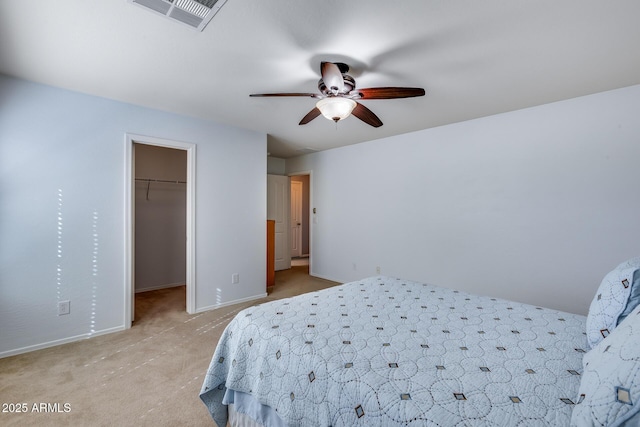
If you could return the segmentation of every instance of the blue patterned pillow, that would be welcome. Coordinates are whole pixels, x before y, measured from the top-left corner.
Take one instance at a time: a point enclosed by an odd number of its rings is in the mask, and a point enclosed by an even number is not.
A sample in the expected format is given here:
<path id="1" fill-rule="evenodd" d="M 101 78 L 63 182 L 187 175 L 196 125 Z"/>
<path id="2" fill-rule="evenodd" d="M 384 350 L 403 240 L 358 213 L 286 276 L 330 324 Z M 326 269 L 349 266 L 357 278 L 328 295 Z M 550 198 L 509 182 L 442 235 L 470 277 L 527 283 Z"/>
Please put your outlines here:
<path id="1" fill-rule="evenodd" d="M 640 257 L 622 263 L 612 271 L 605 276 L 590 306 L 586 324 L 586 329 L 588 344 L 592 348 L 609 335 L 617 326 L 623 313 L 625 317 L 634 308 L 633 304 L 637 305 L 639 301 L 632 301 L 629 307 L 629 302 L 634 286 L 639 284 L 634 282 L 634 275 L 637 279 L 640 274 L 636 274 L 640 268 Z M 637 288 L 635 293 L 637 297 Z"/>
<path id="2" fill-rule="evenodd" d="M 573 411 L 571 421 L 571 426 L 591 426 L 630 427 L 640 426 L 640 307 L 639 305 L 608 337 L 585 355 L 583 359 L 583 372 L 576 405 Z"/>
<path id="3" fill-rule="evenodd" d="M 618 326 L 640 303 L 640 268 L 634 272 L 632 287 L 630 295 L 627 304 L 626 308 L 620 316 L 618 320 Z"/>

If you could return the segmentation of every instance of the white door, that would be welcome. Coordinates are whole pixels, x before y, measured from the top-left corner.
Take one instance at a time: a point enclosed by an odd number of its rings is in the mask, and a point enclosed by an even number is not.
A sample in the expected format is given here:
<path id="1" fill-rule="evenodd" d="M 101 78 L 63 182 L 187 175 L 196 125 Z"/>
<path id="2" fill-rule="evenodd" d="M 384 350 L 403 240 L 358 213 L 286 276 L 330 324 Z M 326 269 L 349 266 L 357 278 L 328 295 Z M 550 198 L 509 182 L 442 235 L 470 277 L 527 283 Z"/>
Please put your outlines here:
<path id="1" fill-rule="evenodd" d="M 291 252 L 289 246 L 289 226 L 290 204 L 289 200 L 290 194 L 290 178 L 286 176 L 272 175 L 267 175 L 267 219 L 275 220 L 275 271 L 291 268 Z"/>
<path id="2" fill-rule="evenodd" d="M 302 257 L 302 198 L 303 186 L 302 182 L 296 181 L 291 181 L 291 220 L 290 224 L 291 228 L 291 257 Z"/>

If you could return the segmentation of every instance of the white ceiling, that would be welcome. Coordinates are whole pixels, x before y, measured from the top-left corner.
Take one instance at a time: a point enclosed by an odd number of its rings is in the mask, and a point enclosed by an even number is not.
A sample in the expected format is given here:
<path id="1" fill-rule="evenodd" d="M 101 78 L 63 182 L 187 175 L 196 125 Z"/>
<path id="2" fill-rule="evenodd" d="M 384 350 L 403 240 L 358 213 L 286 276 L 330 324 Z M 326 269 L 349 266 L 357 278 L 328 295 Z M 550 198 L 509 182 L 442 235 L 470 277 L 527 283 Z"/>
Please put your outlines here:
<path id="1" fill-rule="evenodd" d="M 211 120 L 268 133 L 268 150 L 272 156 L 288 158 L 308 148 L 322 150 L 523 108 L 640 83 L 640 0 L 411 0 L 399 1 L 377 0 L 229 0 L 201 33 L 123 0 L 98 1 L 76 0 L 0 0 L 0 73 L 112 99 Z M 321 117 L 302 127 L 297 123 L 316 103 L 312 98 L 249 98 L 250 92 L 316 92 L 320 61 L 348 62 L 358 87 L 393 86 L 424 87 L 428 95 L 420 98 L 363 101 L 385 124 L 377 130 L 352 117 L 336 124 Z"/>

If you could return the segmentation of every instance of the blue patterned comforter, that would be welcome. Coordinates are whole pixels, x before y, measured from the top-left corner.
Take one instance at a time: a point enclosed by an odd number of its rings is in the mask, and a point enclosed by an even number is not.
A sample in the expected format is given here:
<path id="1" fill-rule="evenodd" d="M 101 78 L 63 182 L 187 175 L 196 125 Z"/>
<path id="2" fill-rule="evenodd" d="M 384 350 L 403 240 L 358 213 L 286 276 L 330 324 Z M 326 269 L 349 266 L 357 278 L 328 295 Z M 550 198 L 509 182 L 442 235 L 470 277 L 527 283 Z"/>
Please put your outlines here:
<path id="1" fill-rule="evenodd" d="M 407 425 L 467 426 L 565 426 L 569 424 L 580 381 L 583 356 L 586 350 L 585 317 L 557 311 L 399 279 L 378 276 L 291 298 L 267 303 L 241 311 L 224 331 L 211 362 L 200 395 L 219 427 L 226 425 L 228 407 L 221 402 L 227 389 L 250 394 L 263 404 L 273 408 L 284 422 L 292 426 L 386 426 Z"/>

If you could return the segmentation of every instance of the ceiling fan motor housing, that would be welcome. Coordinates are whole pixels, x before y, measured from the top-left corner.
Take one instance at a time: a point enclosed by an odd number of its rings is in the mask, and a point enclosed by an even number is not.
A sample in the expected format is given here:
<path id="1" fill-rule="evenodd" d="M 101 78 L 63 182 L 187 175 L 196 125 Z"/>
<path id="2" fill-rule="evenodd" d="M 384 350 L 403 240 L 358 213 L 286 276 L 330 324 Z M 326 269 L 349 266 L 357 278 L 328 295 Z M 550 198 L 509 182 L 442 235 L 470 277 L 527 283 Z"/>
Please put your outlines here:
<path id="1" fill-rule="evenodd" d="M 355 79 L 349 75 L 343 73 L 342 75 L 344 83 L 343 90 L 337 93 L 338 96 L 348 94 L 355 88 L 356 84 Z M 321 93 L 325 96 L 335 96 L 334 92 L 329 88 L 326 85 L 323 79 L 318 80 L 318 88 Z"/>

